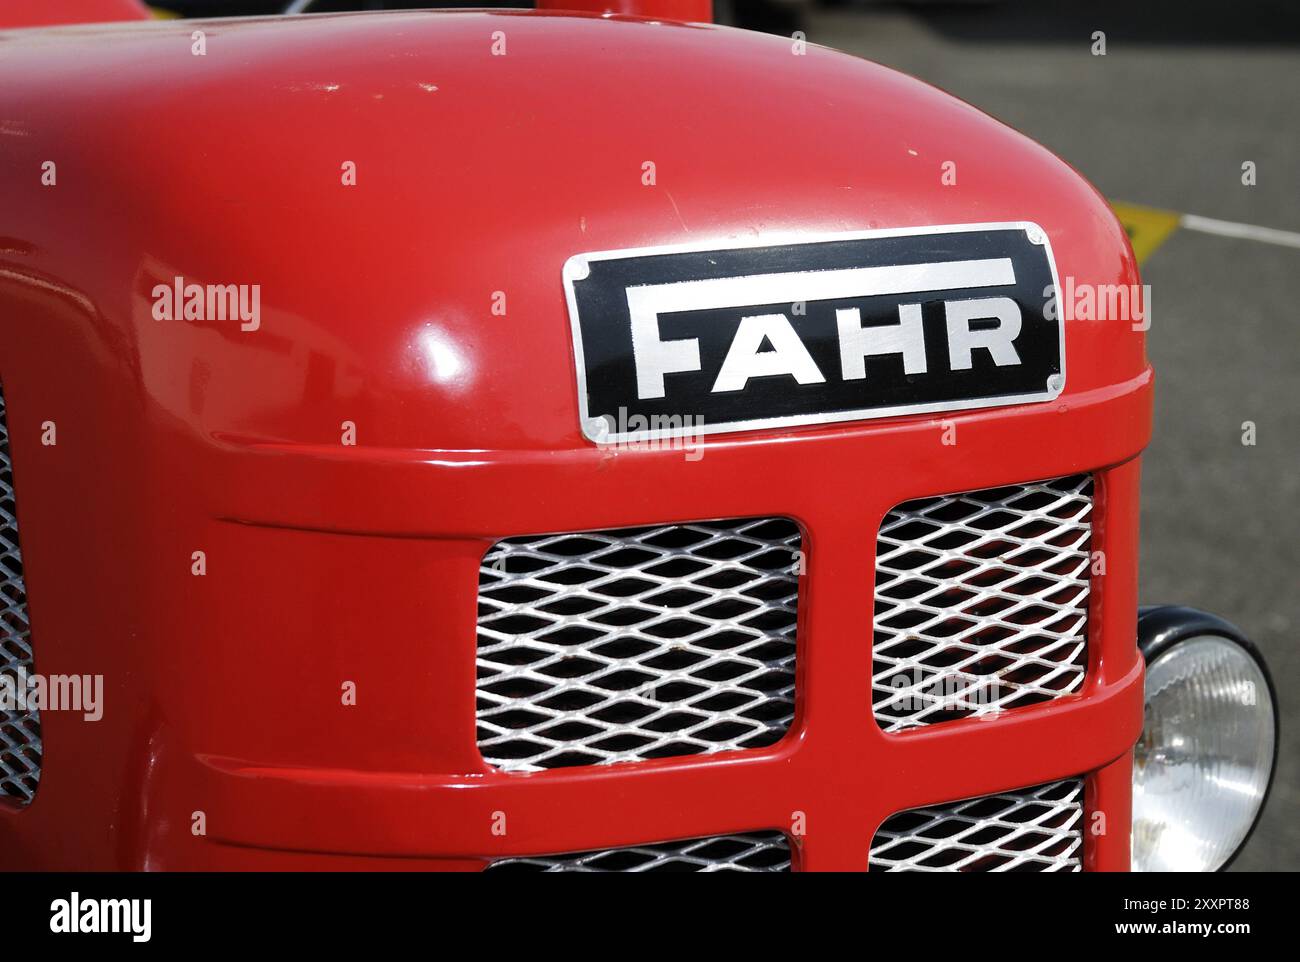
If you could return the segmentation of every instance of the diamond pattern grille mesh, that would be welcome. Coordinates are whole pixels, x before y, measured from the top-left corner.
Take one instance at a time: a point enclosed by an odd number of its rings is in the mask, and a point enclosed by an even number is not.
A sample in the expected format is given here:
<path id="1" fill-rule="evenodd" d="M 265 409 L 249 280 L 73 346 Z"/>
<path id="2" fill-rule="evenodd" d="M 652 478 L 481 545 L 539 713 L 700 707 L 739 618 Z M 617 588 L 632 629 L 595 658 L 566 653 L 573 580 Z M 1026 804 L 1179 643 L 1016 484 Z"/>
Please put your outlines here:
<path id="1" fill-rule="evenodd" d="M 478 745 L 485 760 L 504 769 L 521 771 L 679 756 L 772 745 L 790 728 L 794 710 L 795 628 L 797 618 L 799 529 L 787 518 L 738 519 L 510 539 L 496 543 L 485 555 L 480 570 L 477 666 Z"/>
<path id="2" fill-rule="evenodd" d="M 968 872 L 1080 872 L 1083 847 L 1083 779 L 1070 779 L 964 801 L 905 811 L 892 816 L 880 826 L 871 844 L 870 867 L 872 871 Z"/>
<path id="3" fill-rule="evenodd" d="M 872 686 L 875 720 L 890 732 L 1039 703 L 1080 689 L 1086 669 L 1093 480 L 1083 474 L 1059 479 L 909 501 L 888 512 L 878 533 Z"/>
<path id="4" fill-rule="evenodd" d="M 15 683 L 15 691 L 34 670 L 23 568 L 19 544 L 12 469 L 4 394 L 0 389 L 0 621 L 0 672 Z M 39 714 L 35 709 L 6 710 L 0 706 L 0 798 L 20 804 L 30 803 L 40 776 L 42 753 Z"/>
<path id="5" fill-rule="evenodd" d="M 787 838 L 781 832 L 760 832 L 695 839 L 573 854 L 503 859 L 489 864 L 487 871 L 575 872 L 787 872 L 791 870 L 791 856 Z"/>

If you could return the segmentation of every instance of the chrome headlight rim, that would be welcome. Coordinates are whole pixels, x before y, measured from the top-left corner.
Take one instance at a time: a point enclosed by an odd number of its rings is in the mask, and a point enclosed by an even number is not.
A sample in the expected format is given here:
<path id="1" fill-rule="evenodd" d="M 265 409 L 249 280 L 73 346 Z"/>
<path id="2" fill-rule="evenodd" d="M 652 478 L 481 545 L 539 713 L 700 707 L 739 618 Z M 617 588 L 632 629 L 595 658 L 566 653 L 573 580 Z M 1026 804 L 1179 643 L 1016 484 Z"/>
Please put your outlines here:
<path id="1" fill-rule="evenodd" d="M 1138 646 L 1147 666 L 1178 644 L 1200 637 L 1213 637 L 1227 640 L 1242 649 L 1256 665 L 1265 682 L 1272 708 L 1273 724 L 1273 743 L 1268 776 L 1260 803 L 1252 821 L 1237 847 L 1214 871 L 1225 872 L 1235 861 L 1253 836 L 1266 809 L 1276 775 L 1280 744 L 1280 711 L 1275 684 L 1267 663 L 1257 646 L 1237 627 L 1221 617 L 1191 607 L 1171 605 L 1140 606 L 1138 621 Z"/>

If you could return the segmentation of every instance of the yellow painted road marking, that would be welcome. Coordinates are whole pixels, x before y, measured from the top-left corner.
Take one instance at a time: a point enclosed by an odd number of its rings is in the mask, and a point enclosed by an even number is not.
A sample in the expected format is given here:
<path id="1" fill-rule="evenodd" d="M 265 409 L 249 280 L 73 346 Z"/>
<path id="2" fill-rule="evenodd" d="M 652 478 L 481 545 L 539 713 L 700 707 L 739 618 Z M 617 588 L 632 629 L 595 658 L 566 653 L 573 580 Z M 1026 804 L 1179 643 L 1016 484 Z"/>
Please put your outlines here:
<path id="1" fill-rule="evenodd" d="M 1172 233 L 1181 223 L 1180 215 L 1172 211 L 1113 201 L 1112 207 L 1128 235 L 1139 264 L 1143 263 Z"/>
<path id="2" fill-rule="evenodd" d="M 1193 214 L 1180 214 L 1167 210 L 1114 201 L 1112 207 L 1129 237 L 1139 265 L 1145 261 L 1178 228 L 1221 236 L 1295 248 L 1300 248 L 1300 232 L 1208 218 Z"/>

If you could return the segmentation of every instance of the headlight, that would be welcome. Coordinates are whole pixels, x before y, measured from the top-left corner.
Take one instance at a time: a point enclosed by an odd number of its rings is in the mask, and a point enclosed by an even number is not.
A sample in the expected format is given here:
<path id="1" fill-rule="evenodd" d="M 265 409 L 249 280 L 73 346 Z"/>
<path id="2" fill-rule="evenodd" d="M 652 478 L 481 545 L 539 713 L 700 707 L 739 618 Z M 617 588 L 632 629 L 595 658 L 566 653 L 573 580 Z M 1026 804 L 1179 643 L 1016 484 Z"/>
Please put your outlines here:
<path id="1" fill-rule="evenodd" d="M 1272 778 L 1277 742 L 1277 716 L 1271 680 L 1259 652 L 1236 629 L 1216 617 L 1185 608 L 1162 608 L 1145 611 L 1139 623 L 1140 643 L 1147 661 L 1144 729 L 1134 751 L 1132 863 L 1133 871 L 1216 871 L 1230 862 L 1250 834 L 1262 808 Z"/>

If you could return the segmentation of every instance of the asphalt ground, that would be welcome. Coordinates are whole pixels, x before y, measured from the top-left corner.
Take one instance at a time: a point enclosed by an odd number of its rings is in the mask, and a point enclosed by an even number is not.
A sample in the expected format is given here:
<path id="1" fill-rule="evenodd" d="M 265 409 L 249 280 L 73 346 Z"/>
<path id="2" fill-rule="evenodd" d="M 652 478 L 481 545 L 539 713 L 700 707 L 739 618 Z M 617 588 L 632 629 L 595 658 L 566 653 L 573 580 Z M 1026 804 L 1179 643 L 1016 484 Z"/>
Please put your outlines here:
<path id="1" fill-rule="evenodd" d="M 842 49 L 927 80 L 1023 131 L 1059 154 L 1114 200 L 1300 233 L 1300 6 L 1236 1 L 1207 11 L 1194 4 L 1026 4 L 1006 2 L 952 7 L 869 5 L 804 11 L 798 24 L 811 42 Z M 1280 697 L 1282 732 L 1279 766 L 1266 813 L 1233 870 L 1300 869 L 1300 405 L 1300 247 L 1219 236 L 1179 227 L 1144 258 L 1142 279 L 1151 286 L 1153 309 L 1147 347 L 1157 373 L 1154 438 L 1144 458 L 1140 585 L 1144 603 L 1188 603 L 1234 622 L 1256 640 L 1269 662 Z M 1106 32 L 1106 56 L 1092 54 L 1094 30 Z M 1256 185 L 1242 185 L 1243 162 L 1256 163 Z M 1245 421 L 1255 422 L 1256 444 L 1242 444 Z"/>

